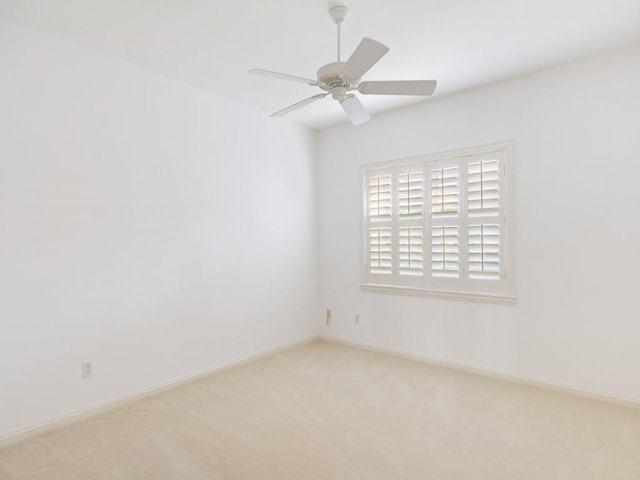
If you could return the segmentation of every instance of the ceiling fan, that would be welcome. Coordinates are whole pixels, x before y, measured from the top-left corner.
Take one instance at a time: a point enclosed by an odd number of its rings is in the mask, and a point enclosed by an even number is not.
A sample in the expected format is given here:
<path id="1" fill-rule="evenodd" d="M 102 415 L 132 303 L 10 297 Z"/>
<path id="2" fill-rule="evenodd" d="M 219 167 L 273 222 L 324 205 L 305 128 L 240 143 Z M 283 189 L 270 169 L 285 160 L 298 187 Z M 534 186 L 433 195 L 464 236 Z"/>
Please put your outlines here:
<path id="1" fill-rule="evenodd" d="M 369 115 L 360 101 L 353 93 L 348 93 L 356 90 L 363 95 L 412 95 L 427 96 L 432 95 L 438 83 L 434 80 L 365 81 L 361 81 L 362 76 L 389 51 L 388 47 L 365 36 L 346 62 L 341 61 L 340 52 L 340 27 L 348 12 L 347 6 L 333 6 L 328 12 L 337 25 L 337 61 L 323 66 L 316 72 L 317 80 L 260 69 L 252 69 L 248 73 L 259 74 L 299 82 L 318 87 L 324 91 L 271 114 L 272 117 L 284 115 L 325 97 L 330 94 L 334 100 L 338 101 L 354 126 L 370 120 Z"/>

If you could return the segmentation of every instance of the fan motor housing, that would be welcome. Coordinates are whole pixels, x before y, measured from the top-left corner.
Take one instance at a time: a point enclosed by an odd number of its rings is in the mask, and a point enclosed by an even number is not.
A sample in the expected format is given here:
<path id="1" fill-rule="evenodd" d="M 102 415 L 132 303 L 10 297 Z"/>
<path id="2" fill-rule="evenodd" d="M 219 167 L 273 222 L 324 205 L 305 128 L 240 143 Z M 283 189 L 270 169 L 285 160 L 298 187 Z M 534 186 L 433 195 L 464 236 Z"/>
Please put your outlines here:
<path id="1" fill-rule="evenodd" d="M 335 63 L 330 63 L 320 68 L 317 73 L 317 80 L 327 86 L 325 87 L 320 87 L 328 91 L 337 86 L 347 87 L 350 85 L 342 79 L 341 73 L 345 62 L 333 62 Z"/>

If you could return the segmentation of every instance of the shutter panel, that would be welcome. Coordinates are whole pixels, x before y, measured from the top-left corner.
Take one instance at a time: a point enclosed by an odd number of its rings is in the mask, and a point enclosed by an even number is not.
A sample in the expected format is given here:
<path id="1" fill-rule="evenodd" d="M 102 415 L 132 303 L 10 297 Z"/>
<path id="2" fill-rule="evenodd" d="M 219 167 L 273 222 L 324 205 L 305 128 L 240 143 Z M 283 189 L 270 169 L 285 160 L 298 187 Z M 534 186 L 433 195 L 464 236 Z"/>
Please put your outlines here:
<path id="1" fill-rule="evenodd" d="M 424 231 L 420 220 L 423 214 L 424 192 L 423 170 L 412 170 L 397 173 L 397 202 L 399 226 L 397 231 L 398 235 L 398 274 L 402 276 L 411 276 L 418 277 L 423 275 L 424 261 Z"/>
<path id="2" fill-rule="evenodd" d="M 475 279 L 500 280 L 500 230 L 499 225 L 491 224 L 478 224 L 469 226 L 468 243 L 469 241 L 469 278 Z"/>
<path id="3" fill-rule="evenodd" d="M 435 277 L 454 278 L 458 278 L 460 269 L 459 256 L 459 226 L 433 226 L 431 229 L 431 261 L 432 275 Z"/>
<path id="4" fill-rule="evenodd" d="M 469 163 L 467 167 L 467 180 L 468 214 L 470 219 L 480 217 L 494 217 L 494 219 L 487 219 L 483 222 L 470 222 L 468 229 L 468 266 L 470 279 L 493 280 L 501 280 L 501 266 L 500 259 L 501 249 L 500 228 L 498 223 L 500 210 L 500 163 L 498 159 L 489 159 Z"/>
<path id="5" fill-rule="evenodd" d="M 401 219 L 418 218 L 422 216 L 423 200 L 423 175 L 422 171 L 412 171 L 398 174 L 398 214 Z"/>
<path id="6" fill-rule="evenodd" d="M 369 272 L 379 274 L 392 274 L 391 240 L 391 227 L 371 227 L 369 230 Z"/>
<path id="7" fill-rule="evenodd" d="M 457 216 L 459 211 L 459 175 L 457 165 L 452 167 L 440 168 L 431 170 L 431 214 L 432 218 L 441 218 Z"/>
<path id="8" fill-rule="evenodd" d="M 406 275 L 421 276 L 423 273 L 423 248 L 424 244 L 423 237 L 423 227 L 408 226 L 410 227 L 399 227 L 399 274 Z"/>
<path id="9" fill-rule="evenodd" d="M 495 215 L 499 214 L 500 200 L 499 181 L 500 183 L 499 161 L 496 159 L 492 160 L 484 160 L 468 164 L 468 208 L 470 216 L 491 215 Z"/>
<path id="10" fill-rule="evenodd" d="M 377 176 L 369 177 L 368 182 L 368 216 L 370 221 L 382 221 L 391 219 L 392 205 L 392 201 L 391 197 L 392 193 L 392 179 L 391 175 L 381 175 Z"/>
<path id="11" fill-rule="evenodd" d="M 435 278 L 459 278 L 461 269 L 460 262 L 460 229 L 459 225 L 461 208 L 460 185 L 460 168 L 456 165 L 450 165 L 431 169 L 431 239 L 431 275 Z"/>

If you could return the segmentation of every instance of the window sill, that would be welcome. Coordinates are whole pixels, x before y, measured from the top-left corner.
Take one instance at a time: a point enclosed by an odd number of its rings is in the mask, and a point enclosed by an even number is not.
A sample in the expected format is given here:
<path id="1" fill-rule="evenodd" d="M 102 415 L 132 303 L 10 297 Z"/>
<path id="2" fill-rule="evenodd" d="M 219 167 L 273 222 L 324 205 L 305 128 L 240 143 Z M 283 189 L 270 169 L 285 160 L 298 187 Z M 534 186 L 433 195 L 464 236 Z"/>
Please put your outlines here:
<path id="1" fill-rule="evenodd" d="M 507 305 L 512 305 L 516 303 L 517 297 L 504 295 L 460 292 L 427 290 L 407 287 L 403 287 L 387 285 L 367 284 L 361 284 L 360 287 L 363 292 L 374 293 L 381 293 L 412 296 L 417 296 L 466 301 Z"/>

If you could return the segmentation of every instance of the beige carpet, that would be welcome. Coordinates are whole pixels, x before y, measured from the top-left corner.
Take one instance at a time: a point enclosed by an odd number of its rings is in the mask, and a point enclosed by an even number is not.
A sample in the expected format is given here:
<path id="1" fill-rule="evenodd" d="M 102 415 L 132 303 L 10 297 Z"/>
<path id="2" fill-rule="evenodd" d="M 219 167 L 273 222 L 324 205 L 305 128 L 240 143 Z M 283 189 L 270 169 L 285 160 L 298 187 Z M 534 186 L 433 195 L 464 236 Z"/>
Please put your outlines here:
<path id="1" fill-rule="evenodd" d="M 241 366 L 0 451 L 0 479 L 150 479 L 157 480 L 254 479 L 258 480 L 308 479 L 328 480 L 349 479 L 475 479 L 640 480 L 640 411 L 464 373 L 323 342 L 317 342 Z"/>

